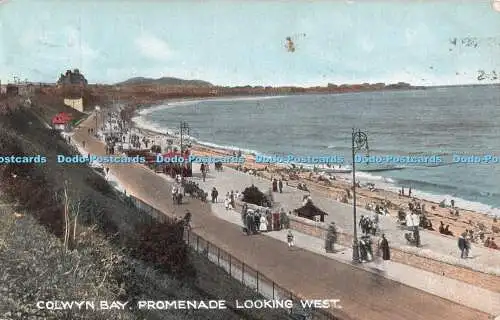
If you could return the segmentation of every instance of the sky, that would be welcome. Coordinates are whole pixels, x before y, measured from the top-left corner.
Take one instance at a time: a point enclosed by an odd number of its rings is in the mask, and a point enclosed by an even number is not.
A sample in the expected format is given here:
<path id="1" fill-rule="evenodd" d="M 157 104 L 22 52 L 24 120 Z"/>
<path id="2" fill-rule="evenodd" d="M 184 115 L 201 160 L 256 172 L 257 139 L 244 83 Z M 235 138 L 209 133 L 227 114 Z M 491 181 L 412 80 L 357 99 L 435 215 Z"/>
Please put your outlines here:
<path id="1" fill-rule="evenodd" d="M 500 12 L 494 11 L 490 0 L 448 1 L 366 0 L 362 1 L 250 0 L 217 1 L 101 0 L 0 0 L 0 79 L 4 84 L 16 77 L 36 82 L 55 82 L 61 72 L 78 67 L 90 83 L 114 83 L 138 76 L 159 78 L 163 76 L 205 80 L 218 85 L 236 86 L 241 85 L 287 85 L 310 86 L 347 83 L 382 82 L 390 83 L 402 81 L 418 85 L 445 85 L 478 83 L 478 70 L 485 70 L 487 74 L 494 70 L 500 75 Z M 476 37 L 477 48 L 461 45 L 461 38 Z M 286 49 L 286 37 L 290 37 L 295 45 L 294 53 Z M 456 46 L 449 43 L 455 36 L 458 40 Z M 499 82 L 486 79 L 480 83 Z"/>

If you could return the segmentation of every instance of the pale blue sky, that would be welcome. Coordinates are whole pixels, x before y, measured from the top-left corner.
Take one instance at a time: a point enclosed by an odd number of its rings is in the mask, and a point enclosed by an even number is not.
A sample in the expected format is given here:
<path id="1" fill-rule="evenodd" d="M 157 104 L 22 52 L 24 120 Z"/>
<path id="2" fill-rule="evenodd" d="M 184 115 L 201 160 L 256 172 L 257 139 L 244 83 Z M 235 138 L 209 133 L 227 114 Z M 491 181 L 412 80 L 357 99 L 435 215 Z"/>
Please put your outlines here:
<path id="1" fill-rule="evenodd" d="M 477 69 L 500 70 L 500 12 L 493 11 L 489 1 L 363 1 L 352 3 L 341 1 L 231 1 L 69 0 L 7 0 L 0 3 L 0 78 L 4 83 L 16 76 L 34 81 L 54 82 L 60 73 L 69 68 L 79 68 L 91 83 L 111 83 L 137 76 L 154 77 L 169 76 L 205 80 L 222 85 L 324 85 L 329 82 L 335 83 L 392 82 L 403 81 L 424 85 L 476 83 Z M 472 36 L 480 38 L 479 48 L 456 47 L 451 53 L 449 38 Z M 287 52 L 284 41 L 290 35 L 296 44 L 295 53 Z"/>

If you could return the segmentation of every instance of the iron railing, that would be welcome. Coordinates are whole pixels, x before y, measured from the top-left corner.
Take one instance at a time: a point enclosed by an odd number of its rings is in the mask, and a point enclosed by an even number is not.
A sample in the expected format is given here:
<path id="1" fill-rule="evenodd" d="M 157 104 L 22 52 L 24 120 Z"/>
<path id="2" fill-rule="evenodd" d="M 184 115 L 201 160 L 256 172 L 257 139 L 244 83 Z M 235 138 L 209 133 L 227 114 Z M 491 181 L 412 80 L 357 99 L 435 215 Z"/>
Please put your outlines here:
<path id="1" fill-rule="evenodd" d="M 210 242 L 192 230 L 186 229 L 184 233 L 184 239 L 186 243 L 191 249 L 207 259 L 221 268 L 230 276 L 250 288 L 255 290 L 259 294 L 268 299 L 277 300 L 294 300 L 294 306 L 300 306 L 300 300 L 307 299 L 304 297 L 300 297 L 275 282 L 257 270 L 251 267 L 243 261 L 241 261 L 231 254 Z M 132 201 L 138 209 L 148 214 L 160 222 L 169 223 L 179 222 L 178 218 L 169 216 L 133 196 L 129 196 Z M 302 319 L 333 320 L 341 320 L 337 316 L 333 314 L 333 310 L 327 309 L 314 309 L 305 311 L 312 317 Z"/>

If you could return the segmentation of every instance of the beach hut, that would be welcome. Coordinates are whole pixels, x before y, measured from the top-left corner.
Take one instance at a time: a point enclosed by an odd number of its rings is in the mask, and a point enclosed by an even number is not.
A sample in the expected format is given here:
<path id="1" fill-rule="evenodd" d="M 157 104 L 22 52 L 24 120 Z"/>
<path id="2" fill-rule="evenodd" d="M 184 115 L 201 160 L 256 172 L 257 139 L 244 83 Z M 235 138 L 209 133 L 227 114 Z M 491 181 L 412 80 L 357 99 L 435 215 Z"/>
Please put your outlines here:
<path id="1" fill-rule="evenodd" d="M 315 220 L 319 215 L 319 220 L 324 223 L 324 216 L 328 214 L 314 205 L 311 200 L 310 200 L 306 202 L 306 204 L 302 207 L 294 210 L 300 218 L 301 217 L 306 218 L 311 220 Z"/>
<path id="2" fill-rule="evenodd" d="M 66 130 L 71 123 L 72 119 L 73 121 L 71 114 L 68 114 L 64 112 L 61 112 L 57 114 L 52 118 L 52 124 L 55 129 L 60 130 Z"/>

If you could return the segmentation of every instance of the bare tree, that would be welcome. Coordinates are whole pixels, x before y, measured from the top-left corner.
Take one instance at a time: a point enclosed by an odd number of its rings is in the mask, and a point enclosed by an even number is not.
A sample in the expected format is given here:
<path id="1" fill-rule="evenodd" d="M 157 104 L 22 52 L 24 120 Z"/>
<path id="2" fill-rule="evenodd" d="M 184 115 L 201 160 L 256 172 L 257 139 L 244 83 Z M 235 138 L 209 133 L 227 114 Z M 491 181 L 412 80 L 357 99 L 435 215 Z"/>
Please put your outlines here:
<path id="1" fill-rule="evenodd" d="M 65 223 L 64 242 L 64 253 L 67 253 L 68 249 L 68 245 L 70 232 L 70 223 L 69 219 L 70 201 L 67 191 L 67 182 L 65 182 L 64 193 L 64 219 Z"/>

